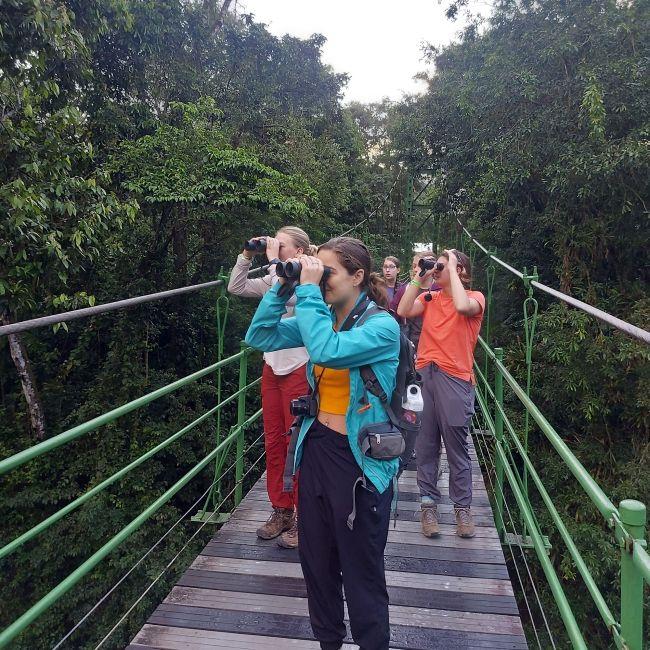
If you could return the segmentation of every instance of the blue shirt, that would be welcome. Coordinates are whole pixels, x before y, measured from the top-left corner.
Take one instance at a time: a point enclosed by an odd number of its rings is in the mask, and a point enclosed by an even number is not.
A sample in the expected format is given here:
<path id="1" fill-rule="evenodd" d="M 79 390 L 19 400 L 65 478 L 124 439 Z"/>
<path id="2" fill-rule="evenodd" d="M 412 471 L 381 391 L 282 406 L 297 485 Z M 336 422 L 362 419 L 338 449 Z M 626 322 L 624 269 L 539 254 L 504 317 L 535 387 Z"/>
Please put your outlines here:
<path id="1" fill-rule="evenodd" d="M 379 312 L 369 317 L 362 326 L 339 332 L 334 330 L 333 325 L 335 317 L 326 304 L 317 285 L 308 284 L 296 286 L 295 317 L 282 319 L 288 296 L 278 296 L 279 284 L 266 293 L 255 314 L 245 338 L 248 344 L 265 352 L 304 346 L 310 357 L 307 367 L 307 379 L 314 389 L 314 364 L 324 367 L 350 370 L 350 401 L 346 415 L 347 437 L 353 456 L 365 475 L 381 494 L 388 488 L 398 469 L 398 459 L 387 461 L 374 459 L 362 454 L 358 440 L 358 432 L 366 425 L 389 421 L 386 412 L 379 398 L 366 391 L 359 370 L 362 366 L 371 365 L 386 395 L 392 395 L 395 385 L 399 354 L 399 325 L 388 312 Z M 299 467 L 305 437 L 315 418 L 305 418 L 301 427 L 296 449 L 294 471 Z M 368 402 L 371 408 L 361 409 Z"/>

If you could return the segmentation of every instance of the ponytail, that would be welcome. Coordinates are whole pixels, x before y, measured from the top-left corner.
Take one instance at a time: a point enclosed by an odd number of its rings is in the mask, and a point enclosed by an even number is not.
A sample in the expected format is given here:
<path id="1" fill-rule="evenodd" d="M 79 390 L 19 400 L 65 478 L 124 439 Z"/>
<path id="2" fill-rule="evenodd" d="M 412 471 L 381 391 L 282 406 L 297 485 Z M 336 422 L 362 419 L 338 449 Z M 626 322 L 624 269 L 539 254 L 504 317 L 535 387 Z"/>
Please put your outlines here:
<path id="1" fill-rule="evenodd" d="M 379 274 L 375 272 L 371 272 L 365 287 L 368 297 L 379 306 L 388 309 L 389 307 L 389 303 L 386 288 L 385 279 Z"/>

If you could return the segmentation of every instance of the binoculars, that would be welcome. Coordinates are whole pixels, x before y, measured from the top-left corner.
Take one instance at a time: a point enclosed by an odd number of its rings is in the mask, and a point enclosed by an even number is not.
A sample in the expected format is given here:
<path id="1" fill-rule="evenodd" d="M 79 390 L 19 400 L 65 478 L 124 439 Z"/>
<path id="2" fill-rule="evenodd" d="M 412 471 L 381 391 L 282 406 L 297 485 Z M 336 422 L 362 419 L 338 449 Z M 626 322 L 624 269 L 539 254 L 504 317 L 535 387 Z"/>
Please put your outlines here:
<path id="1" fill-rule="evenodd" d="M 434 269 L 441 272 L 444 268 L 444 264 L 435 260 L 431 258 L 423 258 L 418 261 L 418 265 L 421 270 L 419 274 L 420 276 L 424 276 L 427 271 Z"/>
<path id="2" fill-rule="evenodd" d="M 253 239 L 245 241 L 244 246 L 244 250 L 257 253 L 262 253 L 266 251 L 267 242 L 265 238 L 261 238 L 257 239 Z"/>
<path id="3" fill-rule="evenodd" d="M 286 279 L 288 281 L 298 281 L 302 270 L 302 266 L 300 262 L 287 261 L 277 263 L 276 268 L 276 273 L 278 277 Z M 330 273 L 330 267 L 325 267 L 322 278 L 322 282 L 326 280 Z"/>

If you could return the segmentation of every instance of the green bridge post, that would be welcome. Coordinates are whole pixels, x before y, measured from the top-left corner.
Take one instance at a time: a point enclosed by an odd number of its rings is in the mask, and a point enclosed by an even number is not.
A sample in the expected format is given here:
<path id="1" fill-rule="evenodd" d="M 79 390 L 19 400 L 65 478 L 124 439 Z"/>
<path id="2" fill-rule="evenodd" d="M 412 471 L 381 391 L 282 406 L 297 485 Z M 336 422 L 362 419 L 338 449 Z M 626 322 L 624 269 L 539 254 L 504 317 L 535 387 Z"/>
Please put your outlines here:
<path id="1" fill-rule="evenodd" d="M 642 650 L 643 642 L 643 603 L 644 577 L 635 566 L 633 559 L 634 545 L 631 540 L 622 539 L 621 544 L 621 634 L 628 648 L 632 650 Z M 624 500 L 618 505 L 622 523 L 633 538 L 644 544 L 645 537 L 646 507 L 642 502 L 634 500 Z"/>
<path id="2" fill-rule="evenodd" d="M 495 468 L 496 480 L 495 491 L 496 513 L 495 523 L 499 537 L 503 542 L 505 536 L 505 529 L 503 517 L 504 509 L 504 495 L 503 491 L 504 481 L 504 468 L 501 454 L 495 453 Z M 499 406 L 503 407 L 503 376 L 498 363 L 495 363 L 495 384 L 494 391 L 496 400 Z M 503 417 L 498 405 L 495 409 L 495 446 L 503 447 Z M 499 362 L 503 361 L 503 348 L 495 348 L 494 351 L 496 358 Z"/>

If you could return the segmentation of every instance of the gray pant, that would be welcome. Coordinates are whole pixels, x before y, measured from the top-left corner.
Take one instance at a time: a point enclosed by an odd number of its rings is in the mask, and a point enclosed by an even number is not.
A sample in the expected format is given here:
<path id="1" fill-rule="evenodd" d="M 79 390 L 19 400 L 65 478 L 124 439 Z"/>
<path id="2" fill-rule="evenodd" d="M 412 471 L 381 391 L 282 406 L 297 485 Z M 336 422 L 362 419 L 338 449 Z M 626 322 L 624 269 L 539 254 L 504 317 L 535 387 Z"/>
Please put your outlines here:
<path id="1" fill-rule="evenodd" d="M 467 437 L 474 409 L 475 389 L 471 383 L 449 375 L 432 363 L 419 370 L 423 380 L 422 390 L 424 403 L 424 410 L 422 416 L 422 427 L 416 441 L 417 481 L 423 503 L 440 503 L 441 493 L 437 486 L 442 440 L 446 450 L 449 467 L 449 495 L 452 502 L 458 506 L 469 507 L 472 499 L 472 472 Z"/>

